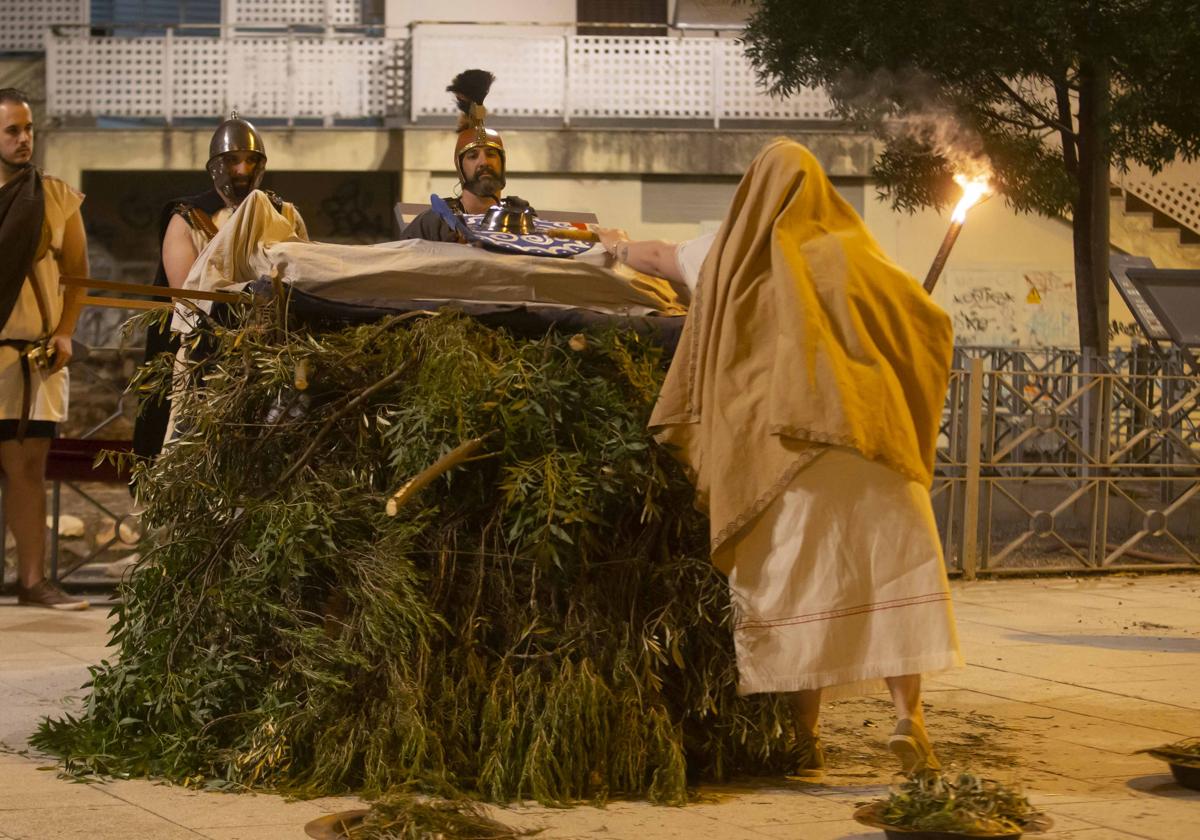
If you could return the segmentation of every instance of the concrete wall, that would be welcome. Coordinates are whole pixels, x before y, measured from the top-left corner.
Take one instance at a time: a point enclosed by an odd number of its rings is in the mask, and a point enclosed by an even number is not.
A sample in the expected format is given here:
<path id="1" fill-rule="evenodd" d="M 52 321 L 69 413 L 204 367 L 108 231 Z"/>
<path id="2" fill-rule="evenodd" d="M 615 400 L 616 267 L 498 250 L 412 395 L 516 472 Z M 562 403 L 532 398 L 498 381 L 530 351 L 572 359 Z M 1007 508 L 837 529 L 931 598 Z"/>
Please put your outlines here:
<path id="1" fill-rule="evenodd" d="M 998 198 L 982 203 L 971 210 L 935 289 L 934 297 L 954 318 L 956 337 L 960 343 L 1033 347 L 1077 345 L 1073 273 L 1072 231 L 1067 223 L 1032 215 L 1016 214 Z M 949 208 L 943 214 L 928 210 L 912 214 L 894 212 L 887 203 L 877 198 L 868 205 L 865 220 L 887 253 L 918 279 L 923 280 L 949 226 Z"/>
<path id="2" fill-rule="evenodd" d="M 39 137 L 39 152 L 46 170 L 73 184 L 79 184 L 84 169 L 113 170 L 163 170 L 204 171 L 212 128 L 195 129 L 96 130 L 78 129 L 58 129 Z M 359 171 L 383 170 L 395 172 L 401 168 L 402 147 L 400 133 L 366 129 L 279 129 L 263 129 L 262 134 L 272 169 L 288 170 Z"/>

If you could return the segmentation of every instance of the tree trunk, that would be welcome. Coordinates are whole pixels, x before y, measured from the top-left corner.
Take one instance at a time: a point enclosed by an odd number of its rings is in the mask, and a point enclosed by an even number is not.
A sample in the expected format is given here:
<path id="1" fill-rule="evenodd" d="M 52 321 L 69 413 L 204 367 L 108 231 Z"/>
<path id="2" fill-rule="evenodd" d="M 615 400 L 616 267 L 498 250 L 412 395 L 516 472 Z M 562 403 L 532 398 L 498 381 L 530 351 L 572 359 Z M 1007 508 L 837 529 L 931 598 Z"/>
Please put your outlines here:
<path id="1" fill-rule="evenodd" d="M 1100 62 L 1081 65 L 1078 122 L 1079 140 L 1078 189 L 1073 222 L 1076 292 L 1081 349 L 1089 349 L 1102 358 L 1108 353 L 1109 255 L 1109 158 L 1107 134 L 1109 103 L 1109 79 L 1107 67 Z"/>

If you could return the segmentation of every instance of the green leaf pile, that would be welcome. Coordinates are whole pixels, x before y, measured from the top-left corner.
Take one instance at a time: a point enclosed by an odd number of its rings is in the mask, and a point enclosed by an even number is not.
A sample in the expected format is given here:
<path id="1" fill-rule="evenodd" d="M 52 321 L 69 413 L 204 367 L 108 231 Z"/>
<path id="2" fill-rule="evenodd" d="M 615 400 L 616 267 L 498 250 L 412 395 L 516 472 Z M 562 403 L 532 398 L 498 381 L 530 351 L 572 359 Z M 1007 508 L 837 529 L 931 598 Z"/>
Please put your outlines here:
<path id="1" fill-rule="evenodd" d="M 284 331 L 268 306 L 244 312 L 235 328 L 215 329 L 209 360 L 191 370 L 205 385 L 177 395 L 180 438 L 152 465 L 135 468 L 148 536 L 139 568 L 124 585 L 111 638 L 120 655 L 94 668 L 83 712 L 43 724 L 33 741 L 78 775 L 151 776 L 188 784 L 284 790 L 303 795 L 355 792 L 372 797 L 399 790 L 507 801 L 531 797 L 546 804 L 635 794 L 671 804 L 686 801 L 688 783 L 750 772 L 779 772 L 791 762 L 785 707 L 774 699 L 736 697 L 727 584 L 707 560 L 707 522 L 693 510 L 691 488 L 669 455 L 650 440 L 645 425 L 666 368 L 660 350 L 629 332 L 523 339 L 450 313 L 320 333 Z M 400 486 L 464 442 L 483 435 L 485 447 L 387 515 L 386 502 Z M 168 359 L 142 370 L 135 385 L 144 392 L 163 387 Z"/>
<path id="2" fill-rule="evenodd" d="M 1036 826 L 1036 821 L 1042 816 L 1017 789 L 965 772 L 953 776 L 925 770 L 915 775 L 896 787 L 888 799 L 880 803 L 877 812 L 881 821 L 887 825 L 906 829 L 987 836 L 1019 834 Z"/>

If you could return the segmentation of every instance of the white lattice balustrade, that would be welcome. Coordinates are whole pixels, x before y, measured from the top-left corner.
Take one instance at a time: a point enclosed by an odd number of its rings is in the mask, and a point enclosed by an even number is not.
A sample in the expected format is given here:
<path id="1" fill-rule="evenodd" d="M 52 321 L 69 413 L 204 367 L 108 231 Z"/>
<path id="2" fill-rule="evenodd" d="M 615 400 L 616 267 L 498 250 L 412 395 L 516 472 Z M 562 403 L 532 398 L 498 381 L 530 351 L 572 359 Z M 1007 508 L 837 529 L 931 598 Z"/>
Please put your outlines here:
<path id="1" fill-rule="evenodd" d="M 1122 184 L 1126 190 L 1143 201 L 1187 227 L 1194 232 L 1200 234 L 1200 184 L 1184 182 L 1174 182 L 1163 179 L 1154 181 L 1128 180 Z"/>
<path id="2" fill-rule="evenodd" d="M 149 113 L 162 114 L 164 103 L 164 38 L 138 38 L 104 39 L 53 37 L 48 44 L 47 81 L 48 109 L 53 115 L 86 114 L 117 116 L 137 116 Z"/>
<path id="3" fill-rule="evenodd" d="M 495 74 L 496 80 L 485 104 L 492 113 L 519 117 L 561 117 L 563 113 L 565 85 L 562 36 L 555 34 L 500 34 L 493 28 L 481 29 L 480 34 L 442 34 L 435 25 L 415 27 L 412 43 L 414 78 L 421 81 L 413 86 L 411 110 L 412 117 L 451 116 L 458 113 L 453 96 L 444 90 L 454 77 L 468 67 L 483 66 Z M 487 56 L 486 62 L 475 60 L 475 56 Z"/>
<path id="4" fill-rule="evenodd" d="M 733 40 L 720 39 L 720 64 L 718 100 L 722 119 L 754 119 L 823 120 L 830 119 L 831 102 L 822 89 L 805 89 L 787 98 L 772 97 L 760 86 L 754 69 L 744 54 L 742 45 Z"/>
<path id="5" fill-rule="evenodd" d="M 48 55 L 48 92 L 51 112 L 61 116 L 212 117 L 235 107 L 250 116 L 294 118 L 375 118 L 396 113 L 403 90 L 404 54 L 411 47 L 413 75 L 408 113 L 413 120 L 452 117 L 457 110 L 445 87 L 464 67 L 484 65 L 498 76 L 486 105 L 498 116 L 550 119 L 688 120 L 720 124 L 722 120 L 827 120 L 830 102 L 820 91 L 805 91 L 786 99 L 773 99 L 759 88 L 754 71 L 736 42 L 728 38 L 577 36 L 571 28 L 414 26 L 412 39 L 386 39 L 332 30 L 319 34 L 297 33 L 263 24 L 261 29 L 226 30 L 226 38 L 191 36 L 181 32 L 154 38 L 105 38 L 66 34 L 50 37 Z M 324 0 L 293 0 L 267 3 L 276 22 L 288 7 L 297 16 L 335 8 Z M 259 6 L 246 0 L 235 6 L 243 17 Z M 358 9 L 357 0 L 336 0 L 350 8 Z"/>
<path id="6" fill-rule="evenodd" d="M 678 119 L 712 119 L 714 115 L 714 49 L 720 43 L 714 39 L 655 37 L 580 36 L 569 38 L 570 107 L 573 115 L 590 118 L 604 117 Z"/>
<path id="7" fill-rule="evenodd" d="M 228 54 L 232 42 L 209 38 L 174 38 L 171 46 L 170 75 L 172 87 L 171 93 L 173 116 L 197 116 L 222 115 L 228 110 L 226 98 L 227 92 L 224 86 L 214 83 L 214 79 L 225 79 L 229 73 Z M 162 112 L 154 116 L 165 116 Z"/>
<path id="8" fill-rule="evenodd" d="M 76 25 L 87 22 L 91 0 L 0 0 L 0 52 L 42 52 L 45 48 L 45 35 L 51 25 L 60 24 L 71 24 Z"/>
<path id="9" fill-rule="evenodd" d="M 189 37 L 122 38 L 52 37 L 47 52 L 49 112 L 61 116 L 110 116 L 160 118 L 219 117 L 235 107 L 245 115 L 266 118 L 370 118 L 394 112 L 403 80 L 402 51 L 397 43 L 375 37 L 271 34 L 233 38 Z"/>
<path id="10" fill-rule="evenodd" d="M 357 25 L 361 23 L 361 0 L 281 0 L 234 0 L 231 11 L 232 19 L 225 22 L 237 25 L 268 25 L 275 26 L 284 24 L 331 25 Z"/>
<path id="11" fill-rule="evenodd" d="M 462 57 L 488 55 L 485 65 L 498 77 L 487 103 L 489 111 L 499 116 L 604 119 L 677 119 L 719 122 L 723 120 L 828 120 L 829 100 L 822 92 L 807 90 L 786 99 L 772 98 L 759 87 L 754 71 L 737 42 L 729 38 L 577 36 L 568 29 L 542 33 L 497 27 L 479 27 L 477 31 L 449 30 L 434 23 L 414 27 L 411 119 L 451 116 L 456 110 L 445 88 L 452 77 L 471 63 Z"/>

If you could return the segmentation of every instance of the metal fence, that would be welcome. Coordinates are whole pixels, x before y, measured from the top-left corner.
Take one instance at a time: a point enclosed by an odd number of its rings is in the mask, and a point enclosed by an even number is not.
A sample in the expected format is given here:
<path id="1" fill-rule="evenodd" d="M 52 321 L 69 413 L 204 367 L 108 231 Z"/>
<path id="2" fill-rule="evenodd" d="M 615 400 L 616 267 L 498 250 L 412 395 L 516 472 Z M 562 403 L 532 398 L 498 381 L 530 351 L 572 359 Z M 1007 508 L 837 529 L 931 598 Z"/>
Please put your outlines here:
<path id="1" fill-rule="evenodd" d="M 1066 350 L 1023 351 L 960 347 L 946 406 L 932 494 L 949 567 L 968 576 L 1019 572 L 1097 569 L 1200 568 L 1200 367 L 1192 355 L 1140 346 L 1100 361 Z"/>

